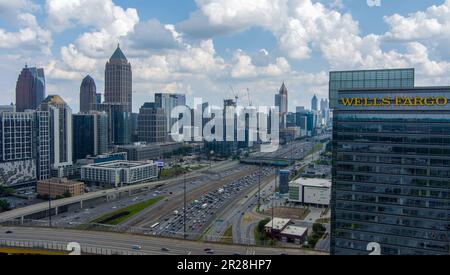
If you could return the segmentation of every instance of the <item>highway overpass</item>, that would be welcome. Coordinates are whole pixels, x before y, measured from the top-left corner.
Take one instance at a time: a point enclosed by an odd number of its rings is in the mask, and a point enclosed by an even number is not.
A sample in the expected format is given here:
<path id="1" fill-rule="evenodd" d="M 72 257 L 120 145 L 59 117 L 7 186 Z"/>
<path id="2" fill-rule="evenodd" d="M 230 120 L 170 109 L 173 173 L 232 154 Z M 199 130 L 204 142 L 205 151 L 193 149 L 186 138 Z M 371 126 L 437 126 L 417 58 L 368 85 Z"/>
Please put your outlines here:
<path id="1" fill-rule="evenodd" d="M 167 183 L 167 181 L 163 182 L 153 182 L 140 184 L 113 189 L 88 193 L 80 196 L 51 201 L 51 207 L 52 215 L 57 214 L 60 208 L 78 204 L 81 210 L 86 202 L 102 199 L 106 200 L 106 201 L 115 199 L 121 196 L 127 195 L 130 196 L 137 193 L 151 190 L 159 185 Z M 0 223 L 17 219 L 22 219 L 22 221 L 31 216 L 40 214 L 44 217 L 48 215 L 49 206 L 49 202 L 44 202 L 13 210 L 1 213 L 0 214 Z"/>

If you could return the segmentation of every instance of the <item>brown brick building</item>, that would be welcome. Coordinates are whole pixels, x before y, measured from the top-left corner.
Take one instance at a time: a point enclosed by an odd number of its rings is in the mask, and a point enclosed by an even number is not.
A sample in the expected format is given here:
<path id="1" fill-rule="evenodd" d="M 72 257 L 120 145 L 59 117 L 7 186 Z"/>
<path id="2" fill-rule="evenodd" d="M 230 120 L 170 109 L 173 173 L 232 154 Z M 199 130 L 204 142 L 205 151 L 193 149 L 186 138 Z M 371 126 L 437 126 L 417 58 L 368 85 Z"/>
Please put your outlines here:
<path id="1" fill-rule="evenodd" d="M 68 180 L 64 178 L 54 178 L 46 180 L 39 181 L 37 185 L 37 193 L 41 196 L 48 196 L 50 192 L 50 197 L 54 198 L 58 196 L 63 196 L 66 192 L 70 193 L 72 197 L 79 196 L 84 194 L 84 183 L 81 182 Z"/>

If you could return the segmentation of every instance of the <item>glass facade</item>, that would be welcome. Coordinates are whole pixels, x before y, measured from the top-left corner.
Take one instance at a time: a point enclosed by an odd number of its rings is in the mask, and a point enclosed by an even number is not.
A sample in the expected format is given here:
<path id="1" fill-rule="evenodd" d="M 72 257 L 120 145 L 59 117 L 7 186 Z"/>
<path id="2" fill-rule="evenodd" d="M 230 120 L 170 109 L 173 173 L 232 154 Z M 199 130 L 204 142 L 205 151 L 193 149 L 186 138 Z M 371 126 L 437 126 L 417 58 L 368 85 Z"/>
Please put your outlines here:
<path id="1" fill-rule="evenodd" d="M 381 107 L 345 107 L 341 105 L 335 110 L 333 136 L 333 182 L 332 193 L 331 250 L 332 254 L 370 254 L 366 249 L 369 242 L 379 242 L 383 255 L 428 254 L 449 254 L 450 244 L 450 103 L 439 106 L 415 106 L 393 105 Z M 340 91 L 340 97 L 376 98 L 397 97 L 438 97 L 450 99 L 450 88 L 418 88 L 409 90 Z"/>
<path id="2" fill-rule="evenodd" d="M 413 88 L 415 84 L 415 74 L 414 69 L 388 69 L 384 70 L 372 70 L 350 71 L 342 71 L 330 72 L 329 94 L 330 102 L 330 108 L 334 109 L 338 107 L 338 91 L 342 89 L 368 89 L 401 88 Z"/>

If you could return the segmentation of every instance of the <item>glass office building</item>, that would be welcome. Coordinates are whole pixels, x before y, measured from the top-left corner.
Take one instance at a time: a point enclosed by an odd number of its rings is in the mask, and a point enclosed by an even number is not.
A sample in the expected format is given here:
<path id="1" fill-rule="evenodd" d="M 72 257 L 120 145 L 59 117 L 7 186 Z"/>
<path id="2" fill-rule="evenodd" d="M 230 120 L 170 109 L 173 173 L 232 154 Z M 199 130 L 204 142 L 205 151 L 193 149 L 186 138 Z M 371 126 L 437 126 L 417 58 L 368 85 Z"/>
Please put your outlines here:
<path id="1" fill-rule="evenodd" d="M 96 113 L 93 112 L 89 114 L 77 114 L 73 115 L 73 161 L 75 162 L 88 156 L 97 156 L 106 153 L 108 149 L 108 118 L 107 114 L 98 112 Z"/>
<path id="2" fill-rule="evenodd" d="M 338 107 L 338 91 L 342 89 L 369 89 L 392 88 L 414 88 L 415 84 L 415 73 L 414 69 L 387 69 L 383 70 L 370 70 L 348 71 L 340 71 L 330 72 L 329 93 L 330 105 L 330 109 L 334 109 Z"/>
<path id="3" fill-rule="evenodd" d="M 450 87 L 445 88 L 430 88 L 345 90 L 339 91 L 339 106 L 334 110 L 333 127 L 333 169 L 331 235 L 331 253 L 336 255 L 369 254 L 367 247 L 370 242 L 380 243 L 382 255 L 427 254 L 449 254 L 450 244 Z"/>

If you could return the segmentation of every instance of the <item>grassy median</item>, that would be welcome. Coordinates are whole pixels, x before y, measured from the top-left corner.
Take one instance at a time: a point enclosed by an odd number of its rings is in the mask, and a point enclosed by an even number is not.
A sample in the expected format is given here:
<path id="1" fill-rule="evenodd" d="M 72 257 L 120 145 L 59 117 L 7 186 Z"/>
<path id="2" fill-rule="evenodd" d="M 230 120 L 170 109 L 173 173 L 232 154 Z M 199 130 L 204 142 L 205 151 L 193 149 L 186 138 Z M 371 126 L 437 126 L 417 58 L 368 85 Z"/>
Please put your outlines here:
<path id="1" fill-rule="evenodd" d="M 233 226 L 230 226 L 225 232 L 223 236 L 221 238 L 221 242 L 224 243 L 229 244 L 233 244 Z"/>
<path id="2" fill-rule="evenodd" d="M 90 222 L 89 225 L 83 225 L 81 229 L 88 229 L 92 225 L 98 224 L 109 225 L 118 225 L 126 221 L 130 218 L 149 207 L 166 198 L 162 196 L 161 197 L 157 197 L 150 200 L 132 205 L 122 209 L 117 210 L 111 213 L 106 214 Z"/>

